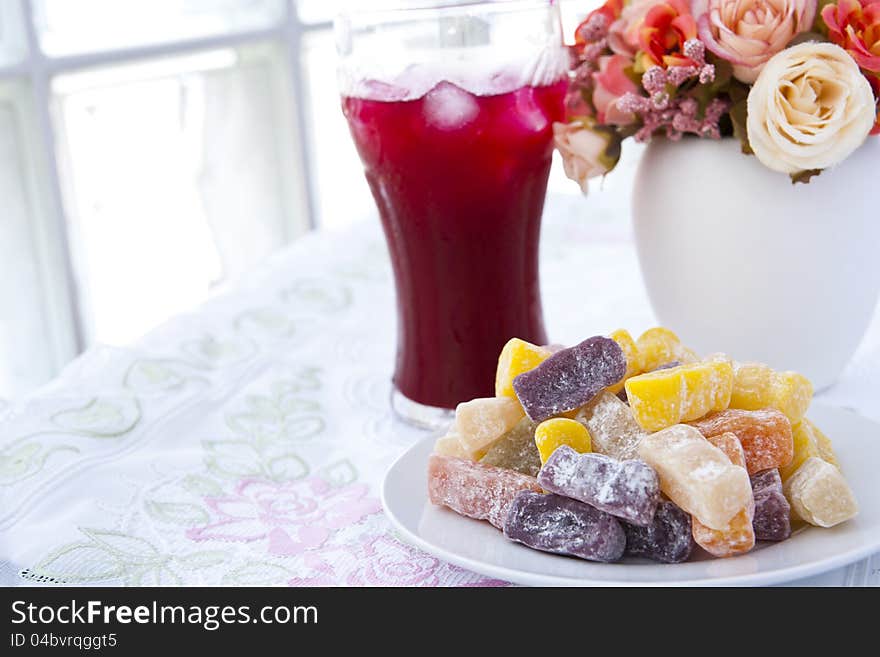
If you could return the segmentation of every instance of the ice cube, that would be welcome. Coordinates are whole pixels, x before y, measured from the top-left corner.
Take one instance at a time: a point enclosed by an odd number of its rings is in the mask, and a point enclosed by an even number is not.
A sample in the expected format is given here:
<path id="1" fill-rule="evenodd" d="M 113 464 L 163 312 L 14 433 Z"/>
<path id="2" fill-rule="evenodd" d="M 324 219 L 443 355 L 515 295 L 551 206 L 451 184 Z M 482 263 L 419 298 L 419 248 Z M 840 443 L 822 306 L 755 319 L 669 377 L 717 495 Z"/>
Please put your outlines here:
<path id="1" fill-rule="evenodd" d="M 424 109 L 426 122 L 441 129 L 450 130 L 461 128 L 477 118 L 479 111 L 479 105 L 475 97 L 466 91 L 448 82 L 441 82 L 430 91 L 424 98 Z"/>

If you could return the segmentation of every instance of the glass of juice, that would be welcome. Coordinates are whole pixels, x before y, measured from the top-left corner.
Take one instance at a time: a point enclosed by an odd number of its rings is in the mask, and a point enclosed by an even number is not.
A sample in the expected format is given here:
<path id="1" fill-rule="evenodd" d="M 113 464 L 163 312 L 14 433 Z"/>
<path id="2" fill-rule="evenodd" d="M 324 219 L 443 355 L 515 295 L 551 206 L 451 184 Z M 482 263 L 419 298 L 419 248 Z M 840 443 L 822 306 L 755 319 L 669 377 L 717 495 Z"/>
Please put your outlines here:
<path id="1" fill-rule="evenodd" d="M 392 406 L 399 417 L 424 426 L 441 426 L 459 402 L 494 395 L 494 375 L 498 354 L 507 340 L 514 336 L 539 344 L 546 343 L 538 275 L 540 225 L 552 155 L 552 123 L 563 119 L 568 66 L 557 6 L 553 0 L 424 3 L 410 9 L 355 11 L 338 17 L 336 27 L 342 107 L 377 205 L 391 259 L 397 295 L 397 351 Z"/>

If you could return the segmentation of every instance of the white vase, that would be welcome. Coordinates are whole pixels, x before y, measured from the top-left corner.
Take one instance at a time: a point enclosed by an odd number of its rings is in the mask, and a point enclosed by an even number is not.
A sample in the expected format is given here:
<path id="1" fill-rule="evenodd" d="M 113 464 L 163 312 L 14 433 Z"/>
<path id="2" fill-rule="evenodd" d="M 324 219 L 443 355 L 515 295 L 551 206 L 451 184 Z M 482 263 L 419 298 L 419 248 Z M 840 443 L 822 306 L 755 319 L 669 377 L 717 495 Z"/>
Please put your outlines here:
<path id="1" fill-rule="evenodd" d="M 684 342 L 701 353 L 723 351 L 740 360 L 765 362 L 776 368 L 798 370 L 810 378 L 817 390 L 831 386 L 855 351 L 868 326 L 880 289 L 880 138 L 871 138 L 843 163 L 804 184 L 792 185 L 788 177 L 765 168 L 755 157 L 742 155 L 737 139 L 709 140 L 688 139 L 675 143 L 656 138 L 646 149 L 636 176 L 633 203 L 636 242 L 644 281 L 658 320 L 678 333 Z"/>

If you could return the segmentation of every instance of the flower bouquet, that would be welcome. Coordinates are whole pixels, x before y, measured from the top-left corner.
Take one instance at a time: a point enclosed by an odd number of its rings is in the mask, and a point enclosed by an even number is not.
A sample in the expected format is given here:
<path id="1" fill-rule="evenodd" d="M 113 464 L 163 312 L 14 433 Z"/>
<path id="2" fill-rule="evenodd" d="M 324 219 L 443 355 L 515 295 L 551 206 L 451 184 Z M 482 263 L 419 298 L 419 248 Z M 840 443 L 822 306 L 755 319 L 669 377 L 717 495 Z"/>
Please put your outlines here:
<path id="1" fill-rule="evenodd" d="M 792 182 L 803 182 L 846 159 L 871 134 L 880 134 L 880 0 L 690 0 L 608 0 L 577 27 L 573 49 L 574 70 L 566 103 L 568 123 L 554 125 L 556 145 L 563 157 L 566 174 L 586 189 L 588 179 L 606 174 L 618 164 L 623 140 L 629 137 L 643 143 L 658 135 L 675 141 L 687 135 L 716 139 L 733 135 L 741 141 L 743 153 L 755 155 L 767 168 L 791 175 Z"/>

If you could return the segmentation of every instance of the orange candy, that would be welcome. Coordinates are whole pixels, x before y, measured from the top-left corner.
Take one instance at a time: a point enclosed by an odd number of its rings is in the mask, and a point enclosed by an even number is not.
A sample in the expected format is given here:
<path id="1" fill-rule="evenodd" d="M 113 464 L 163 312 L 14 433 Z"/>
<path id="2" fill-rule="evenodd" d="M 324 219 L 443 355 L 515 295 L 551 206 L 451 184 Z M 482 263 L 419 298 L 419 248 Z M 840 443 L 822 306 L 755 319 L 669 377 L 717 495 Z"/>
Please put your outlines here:
<path id="1" fill-rule="evenodd" d="M 721 530 L 715 530 L 704 525 L 696 518 L 692 517 L 692 534 L 696 543 L 705 550 L 714 556 L 723 558 L 738 555 L 749 551 L 755 546 L 755 536 L 753 524 L 755 506 L 754 501 L 750 500 L 749 504 L 733 517 L 726 528 Z M 746 463 L 745 453 L 742 446 L 736 435 L 729 433 L 725 433 L 709 437 L 708 441 L 725 453 L 734 465 L 745 468 Z"/>
<path id="2" fill-rule="evenodd" d="M 745 456 L 746 466 L 750 475 L 768 469 L 785 467 L 792 461 L 794 450 L 791 424 L 785 415 L 773 409 L 750 411 L 734 409 L 729 409 L 711 414 L 699 420 L 687 423 L 699 430 L 706 438 L 729 432 L 735 434 L 742 446 Z"/>

